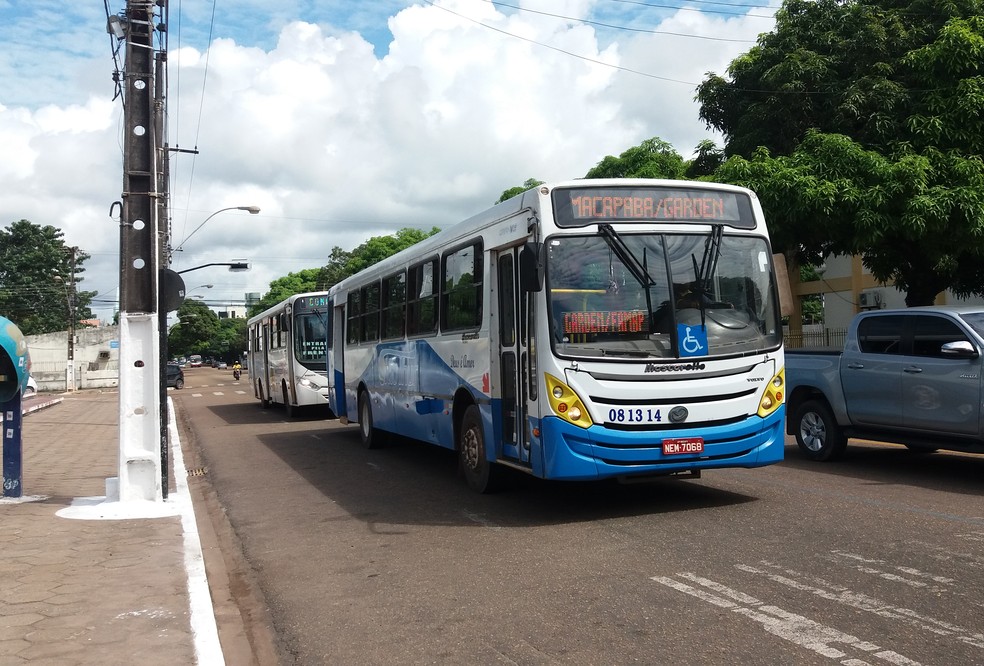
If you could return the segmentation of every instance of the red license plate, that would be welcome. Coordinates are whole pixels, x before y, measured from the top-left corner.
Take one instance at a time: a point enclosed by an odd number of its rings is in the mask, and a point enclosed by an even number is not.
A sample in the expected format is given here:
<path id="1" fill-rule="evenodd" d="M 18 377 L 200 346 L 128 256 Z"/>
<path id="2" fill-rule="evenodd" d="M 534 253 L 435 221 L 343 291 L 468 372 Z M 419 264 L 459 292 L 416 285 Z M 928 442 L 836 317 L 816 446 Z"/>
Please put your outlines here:
<path id="1" fill-rule="evenodd" d="M 700 437 L 694 437 L 690 438 L 674 438 L 662 440 L 662 451 L 664 455 L 693 454 L 698 454 L 703 452 L 704 448 L 704 440 Z"/>

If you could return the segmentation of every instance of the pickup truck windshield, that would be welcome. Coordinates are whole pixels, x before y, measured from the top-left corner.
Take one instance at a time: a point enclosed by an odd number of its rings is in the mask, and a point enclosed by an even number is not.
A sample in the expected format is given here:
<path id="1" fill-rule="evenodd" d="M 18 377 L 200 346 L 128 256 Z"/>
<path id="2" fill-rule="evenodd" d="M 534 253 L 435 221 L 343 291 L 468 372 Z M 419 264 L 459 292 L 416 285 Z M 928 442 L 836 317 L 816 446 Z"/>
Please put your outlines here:
<path id="1" fill-rule="evenodd" d="M 620 233 L 616 242 L 602 235 L 557 236 L 547 241 L 547 277 L 552 340 L 558 355 L 576 357 L 626 357 L 673 358 L 683 355 L 718 356 L 753 353 L 774 348 L 780 344 L 779 312 L 771 282 L 771 259 L 765 239 L 745 236 L 699 233 L 680 234 Z M 681 353 L 681 334 L 689 329 L 702 330 L 700 339 L 707 342 L 697 354 Z M 693 260 L 707 255 L 708 242 L 715 242 L 715 262 Z"/>

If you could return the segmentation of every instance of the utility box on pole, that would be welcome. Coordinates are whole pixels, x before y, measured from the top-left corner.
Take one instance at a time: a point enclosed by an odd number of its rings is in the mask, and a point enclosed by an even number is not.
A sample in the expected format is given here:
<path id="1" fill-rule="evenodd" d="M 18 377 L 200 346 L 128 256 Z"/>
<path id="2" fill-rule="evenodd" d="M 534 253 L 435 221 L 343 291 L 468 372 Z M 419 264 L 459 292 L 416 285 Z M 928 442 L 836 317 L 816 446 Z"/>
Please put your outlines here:
<path id="1" fill-rule="evenodd" d="M 155 0 L 128 0 L 125 19 L 124 115 L 123 200 L 120 233 L 120 445 L 118 487 L 119 501 L 143 500 L 162 501 L 160 437 L 161 411 L 158 299 L 158 269 L 160 264 L 159 213 L 158 201 L 159 163 L 156 147 L 155 94 Z"/>

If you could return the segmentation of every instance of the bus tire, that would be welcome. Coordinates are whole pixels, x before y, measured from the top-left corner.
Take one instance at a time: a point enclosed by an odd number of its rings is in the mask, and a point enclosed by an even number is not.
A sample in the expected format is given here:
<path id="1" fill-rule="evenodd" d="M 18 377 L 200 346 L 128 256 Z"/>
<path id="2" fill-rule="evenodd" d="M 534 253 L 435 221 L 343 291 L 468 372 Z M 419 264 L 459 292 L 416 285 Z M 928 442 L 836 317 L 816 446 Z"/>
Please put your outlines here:
<path id="1" fill-rule="evenodd" d="M 286 415 L 289 418 L 295 418 L 298 414 L 298 407 L 292 404 L 290 395 L 285 381 L 282 384 L 282 388 L 284 399 L 284 403 Z"/>
<path id="2" fill-rule="evenodd" d="M 476 405 L 470 405 L 465 411 L 461 423 L 458 446 L 459 454 L 459 467 L 469 487 L 477 492 L 485 494 L 494 492 L 500 488 L 503 470 L 487 459 L 485 442 L 481 416 L 479 409 Z"/>
<path id="3" fill-rule="evenodd" d="M 847 444 L 847 440 L 826 403 L 821 400 L 812 399 L 806 401 L 796 410 L 794 418 L 796 442 L 801 451 L 809 458 L 816 461 L 833 461 L 842 456 Z"/>
<path id="4" fill-rule="evenodd" d="M 257 386 L 257 393 L 259 397 L 261 408 L 265 409 L 269 408 L 271 404 L 269 398 L 265 394 L 263 388 L 262 382 L 258 381 Z"/>
<path id="5" fill-rule="evenodd" d="M 360 439 L 364 447 L 368 449 L 376 449 L 382 447 L 382 439 L 380 433 L 374 426 L 372 412 L 371 401 L 368 392 L 364 390 L 359 393 L 358 403 L 359 429 Z"/>

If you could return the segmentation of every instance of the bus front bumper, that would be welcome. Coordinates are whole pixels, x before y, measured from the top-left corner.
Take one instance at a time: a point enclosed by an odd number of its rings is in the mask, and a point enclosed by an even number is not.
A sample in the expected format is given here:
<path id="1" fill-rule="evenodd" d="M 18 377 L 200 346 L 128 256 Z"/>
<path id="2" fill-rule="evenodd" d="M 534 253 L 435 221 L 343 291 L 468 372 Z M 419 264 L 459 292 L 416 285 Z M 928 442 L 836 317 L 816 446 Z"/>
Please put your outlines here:
<path id="1" fill-rule="evenodd" d="M 661 430 L 631 431 L 615 430 L 596 425 L 583 429 L 552 416 L 541 420 L 542 442 L 555 442 L 544 450 L 544 478 L 564 480 L 597 479 L 627 476 L 666 475 L 706 469 L 734 467 L 760 467 L 782 461 L 784 453 L 783 427 L 785 406 L 765 418 L 754 415 L 740 422 L 727 425 L 679 430 Z M 704 450 L 698 454 L 667 454 L 663 452 L 663 439 L 702 438 Z"/>

